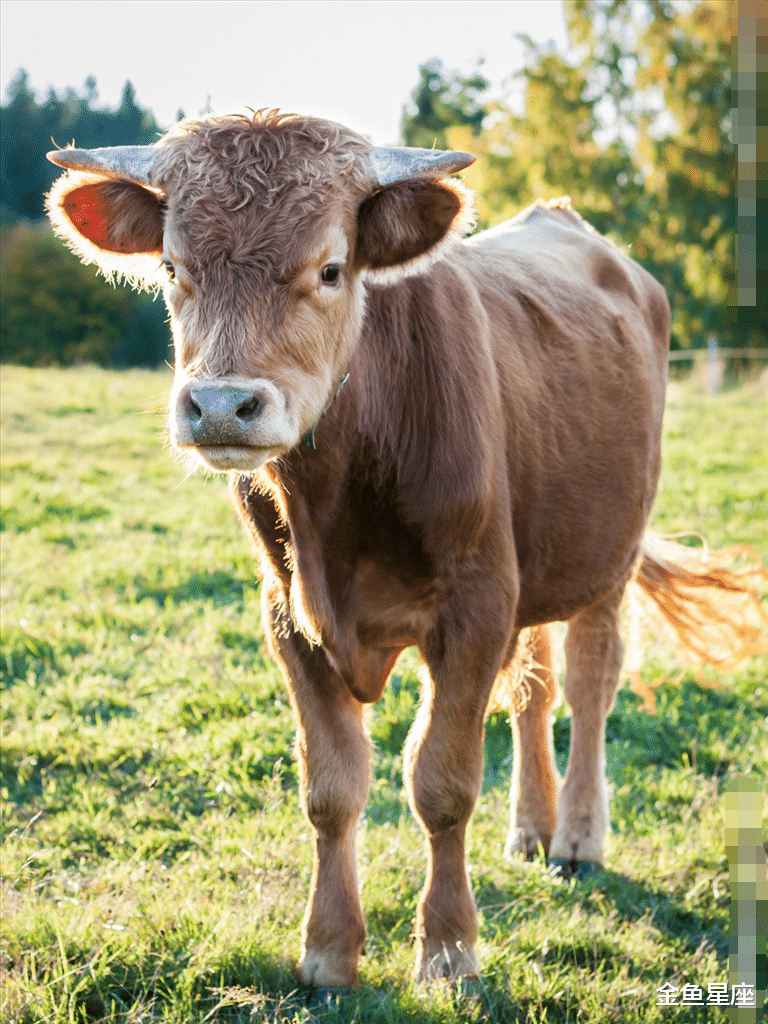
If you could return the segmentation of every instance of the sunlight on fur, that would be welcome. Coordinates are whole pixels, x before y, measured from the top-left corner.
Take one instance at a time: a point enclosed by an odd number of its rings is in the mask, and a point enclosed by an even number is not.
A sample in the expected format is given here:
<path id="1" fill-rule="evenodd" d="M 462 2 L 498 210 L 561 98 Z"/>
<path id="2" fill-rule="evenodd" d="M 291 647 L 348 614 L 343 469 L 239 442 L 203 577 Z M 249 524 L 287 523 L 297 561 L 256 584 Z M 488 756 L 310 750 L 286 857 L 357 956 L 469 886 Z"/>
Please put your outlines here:
<path id="1" fill-rule="evenodd" d="M 707 548 L 693 548 L 663 537 L 646 535 L 641 559 L 630 588 L 630 631 L 626 662 L 632 690 L 643 697 L 645 710 L 654 710 L 653 686 L 642 682 L 640 673 L 644 650 L 650 637 L 673 649 L 681 662 L 712 666 L 726 672 L 747 658 L 768 653 L 768 608 L 764 602 L 768 592 L 768 569 L 761 565 L 757 554 L 745 544 L 714 551 Z"/>
<path id="2" fill-rule="evenodd" d="M 673 676 L 664 675 L 648 683 L 641 678 L 647 645 L 654 640 L 673 652 L 681 664 L 708 665 L 727 672 L 749 658 L 768 653 L 768 569 L 762 565 L 755 551 L 743 544 L 712 552 L 702 537 L 703 548 L 693 548 L 666 537 L 648 534 L 627 592 L 628 599 L 624 669 L 632 691 L 643 699 L 642 709 L 652 714 L 655 710 L 654 688 L 666 681 L 680 682 L 685 670 Z M 532 686 L 545 685 L 540 673 L 546 669 L 533 658 L 533 630 L 521 630 L 511 671 L 498 676 L 488 706 L 488 714 L 503 709 L 520 716 L 531 700 Z"/>

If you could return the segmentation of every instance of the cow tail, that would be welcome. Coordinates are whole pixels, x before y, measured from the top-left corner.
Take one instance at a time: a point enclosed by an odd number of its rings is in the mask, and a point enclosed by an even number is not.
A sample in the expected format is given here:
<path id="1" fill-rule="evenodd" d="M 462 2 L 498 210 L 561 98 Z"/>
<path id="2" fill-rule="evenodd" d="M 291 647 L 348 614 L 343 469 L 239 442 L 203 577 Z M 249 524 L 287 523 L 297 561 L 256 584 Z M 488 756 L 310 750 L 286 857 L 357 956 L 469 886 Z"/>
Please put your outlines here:
<path id="1" fill-rule="evenodd" d="M 743 545 L 716 551 L 690 547 L 652 535 L 645 535 L 630 589 L 631 613 L 629 663 L 630 677 L 639 676 L 639 652 L 635 649 L 644 626 L 662 641 L 671 644 L 684 663 L 708 664 L 727 671 L 746 658 L 768 653 L 768 568 L 762 566 L 753 550 Z"/>

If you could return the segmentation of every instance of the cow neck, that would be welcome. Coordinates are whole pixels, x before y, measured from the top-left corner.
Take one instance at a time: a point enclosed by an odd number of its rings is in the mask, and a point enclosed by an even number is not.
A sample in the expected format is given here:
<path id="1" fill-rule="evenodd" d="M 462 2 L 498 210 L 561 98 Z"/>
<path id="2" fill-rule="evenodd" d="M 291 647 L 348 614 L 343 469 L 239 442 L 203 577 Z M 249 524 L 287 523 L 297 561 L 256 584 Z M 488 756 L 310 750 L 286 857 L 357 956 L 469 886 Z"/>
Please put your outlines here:
<path id="1" fill-rule="evenodd" d="M 330 400 L 321 415 L 320 419 L 324 418 L 339 395 L 350 376 L 349 371 L 344 373 L 334 391 Z M 320 420 L 318 420 L 302 437 L 302 442 L 314 451 L 317 451 L 315 433 Z"/>

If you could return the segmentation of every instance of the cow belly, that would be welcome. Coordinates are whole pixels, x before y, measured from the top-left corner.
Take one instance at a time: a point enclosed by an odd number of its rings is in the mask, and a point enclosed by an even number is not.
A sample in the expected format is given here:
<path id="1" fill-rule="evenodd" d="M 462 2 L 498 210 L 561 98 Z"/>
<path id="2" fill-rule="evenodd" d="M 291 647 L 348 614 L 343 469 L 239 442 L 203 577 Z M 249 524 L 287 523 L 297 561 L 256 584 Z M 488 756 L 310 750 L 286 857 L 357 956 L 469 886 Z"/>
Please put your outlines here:
<path id="1" fill-rule="evenodd" d="M 359 643 L 367 647 L 403 647 L 419 643 L 431 624 L 440 593 L 439 581 L 434 578 L 408 574 L 408 565 L 398 565 L 396 573 L 377 560 L 364 558 L 357 563 L 352 592 L 352 611 Z"/>
<path id="2" fill-rule="evenodd" d="M 567 621 L 577 612 L 594 604 L 613 590 L 621 580 L 625 578 L 637 555 L 637 546 L 630 557 L 612 566 L 610 571 L 595 574 L 582 580 L 575 586 L 568 579 L 553 572 L 547 583 L 536 587 L 522 587 L 515 623 L 518 629 L 559 621 Z"/>
<path id="3" fill-rule="evenodd" d="M 516 627 L 522 628 L 554 621 L 566 621 L 576 612 L 595 603 L 615 588 L 618 583 L 627 576 L 635 561 L 647 514 L 645 502 L 636 502 L 633 510 L 622 518 L 610 517 L 601 530 L 584 529 L 553 544 L 550 536 L 524 559 L 520 567 L 520 593 L 516 616 Z"/>

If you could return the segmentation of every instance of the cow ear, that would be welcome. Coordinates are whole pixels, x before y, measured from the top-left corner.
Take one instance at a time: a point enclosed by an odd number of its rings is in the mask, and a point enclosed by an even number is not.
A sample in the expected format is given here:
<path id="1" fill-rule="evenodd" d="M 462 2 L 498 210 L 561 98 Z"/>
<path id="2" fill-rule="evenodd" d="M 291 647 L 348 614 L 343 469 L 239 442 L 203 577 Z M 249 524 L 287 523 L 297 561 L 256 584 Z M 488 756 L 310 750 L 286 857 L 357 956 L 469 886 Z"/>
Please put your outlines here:
<path id="1" fill-rule="evenodd" d="M 383 282 L 403 274 L 420 273 L 440 257 L 452 240 L 462 235 L 471 227 L 474 217 L 472 194 L 456 179 L 434 179 L 422 177 L 401 181 L 377 191 L 363 201 L 358 212 L 358 231 L 356 258 L 359 265 L 367 269 L 369 278 Z"/>
<path id="2" fill-rule="evenodd" d="M 134 182 L 118 178 L 107 178 L 88 172 L 70 172 L 55 184 L 47 199 L 49 217 L 58 236 L 62 238 L 84 263 L 94 263 L 109 277 L 116 274 L 146 287 L 155 285 L 163 244 L 164 204 L 162 197 L 156 191 Z"/>

